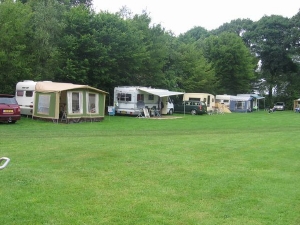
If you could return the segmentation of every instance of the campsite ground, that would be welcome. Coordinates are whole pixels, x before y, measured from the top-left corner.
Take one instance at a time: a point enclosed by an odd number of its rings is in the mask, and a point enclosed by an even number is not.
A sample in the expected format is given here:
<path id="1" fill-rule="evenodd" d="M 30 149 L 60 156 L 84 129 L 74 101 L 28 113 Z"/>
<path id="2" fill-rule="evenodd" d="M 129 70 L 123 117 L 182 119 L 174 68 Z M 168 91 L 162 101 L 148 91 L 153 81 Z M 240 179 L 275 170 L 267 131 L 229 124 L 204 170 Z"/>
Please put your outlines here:
<path id="1" fill-rule="evenodd" d="M 139 119 L 135 117 L 115 116 L 107 116 L 103 122 L 70 124 L 57 124 L 23 118 L 15 124 L 0 124 L 0 157 L 9 157 L 11 161 L 6 168 L 0 171 L 1 201 L 0 224 L 153 224 L 273 224 L 300 224 L 300 169 L 298 140 L 300 136 L 300 114 L 289 111 L 270 113 L 260 111 L 252 113 L 236 113 L 208 116 L 175 115 L 183 118 L 166 120 Z"/>

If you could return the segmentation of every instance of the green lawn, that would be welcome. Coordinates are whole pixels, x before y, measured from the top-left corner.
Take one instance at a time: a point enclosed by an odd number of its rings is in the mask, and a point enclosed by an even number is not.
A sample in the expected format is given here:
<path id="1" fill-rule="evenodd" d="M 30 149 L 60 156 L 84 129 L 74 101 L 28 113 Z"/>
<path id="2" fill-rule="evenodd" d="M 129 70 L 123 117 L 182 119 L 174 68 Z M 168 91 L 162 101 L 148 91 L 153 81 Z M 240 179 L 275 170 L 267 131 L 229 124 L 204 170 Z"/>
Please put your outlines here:
<path id="1" fill-rule="evenodd" d="M 225 224 L 236 225 L 247 224 L 264 225 L 269 224 L 300 225 L 300 152 L 298 143 L 300 136 L 300 114 L 290 111 L 270 113 L 261 111 L 252 113 L 237 113 L 208 116 L 175 115 L 183 117 L 178 119 L 143 119 L 121 116 L 107 116 L 103 122 L 71 124 L 57 124 L 23 118 L 15 124 L 0 124 L 0 157 L 9 157 L 11 161 L 6 168 L 0 171 L 0 224 L 123 224 L 167 224 L 174 225 L 197 224 L 212 225 Z"/>

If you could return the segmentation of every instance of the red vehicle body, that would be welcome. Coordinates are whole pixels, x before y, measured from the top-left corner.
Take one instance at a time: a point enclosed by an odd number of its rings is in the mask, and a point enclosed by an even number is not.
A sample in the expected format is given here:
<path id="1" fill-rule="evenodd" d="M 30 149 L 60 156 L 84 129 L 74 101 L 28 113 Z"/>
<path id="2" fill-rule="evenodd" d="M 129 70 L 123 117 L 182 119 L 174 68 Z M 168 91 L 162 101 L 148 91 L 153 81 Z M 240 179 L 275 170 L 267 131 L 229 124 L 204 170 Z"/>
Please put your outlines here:
<path id="1" fill-rule="evenodd" d="M 0 94 L 0 122 L 2 122 L 15 123 L 16 121 L 21 119 L 20 110 L 20 108 L 16 100 L 14 95 L 4 94 Z"/>

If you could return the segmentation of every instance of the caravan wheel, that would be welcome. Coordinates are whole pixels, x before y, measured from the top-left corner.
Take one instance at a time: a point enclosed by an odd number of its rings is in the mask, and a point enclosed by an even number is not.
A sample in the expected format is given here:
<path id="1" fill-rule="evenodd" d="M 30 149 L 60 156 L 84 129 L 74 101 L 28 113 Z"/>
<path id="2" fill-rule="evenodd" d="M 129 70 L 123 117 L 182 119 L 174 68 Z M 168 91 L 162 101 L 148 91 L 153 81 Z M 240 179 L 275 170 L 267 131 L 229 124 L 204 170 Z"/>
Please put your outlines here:
<path id="1" fill-rule="evenodd" d="M 172 115 L 173 113 L 173 109 L 170 109 L 169 111 L 169 115 Z"/>

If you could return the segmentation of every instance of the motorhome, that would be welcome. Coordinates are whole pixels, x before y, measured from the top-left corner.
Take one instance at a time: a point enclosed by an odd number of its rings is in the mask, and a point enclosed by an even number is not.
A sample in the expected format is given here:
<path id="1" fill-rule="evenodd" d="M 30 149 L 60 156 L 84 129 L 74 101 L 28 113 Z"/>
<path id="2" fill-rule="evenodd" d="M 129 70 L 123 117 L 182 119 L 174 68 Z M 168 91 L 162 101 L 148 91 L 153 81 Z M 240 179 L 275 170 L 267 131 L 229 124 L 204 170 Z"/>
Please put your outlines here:
<path id="1" fill-rule="evenodd" d="M 173 114 L 174 110 L 174 106 L 172 101 L 169 96 L 178 95 L 182 95 L 182 92 L 175 92 L 164 89 L 157 89 L 149 87 L 131 86 L 120 86 L 114 88 L 114 98 L 115 112 L 116 114 L 139 115 L 141 108 L 149 108 L 147 109 L 155 108 L 160 110 L 161 114 Z"/>
<path id="2" fill-rule="evenodd" d="M 16 91 L 15 96 L 18 103 L 20 107 L 21 113 L 21 115 L 32 115 L 33 105 L 35 91 L 35 87 L 37 82 L 30 80 L 23 80 L 25 81 L 18 82 L 16 85 Z"/>
<path id="3" fill-rule="evenodd" d="M 208 110 L 213 110 L 213 107 L 215 107 L 215 96 L 213 94 L 205 93 L 184 93 L 183 97 L 183 101 L 201 101 L 206 103 L 207 109 Z"/>

